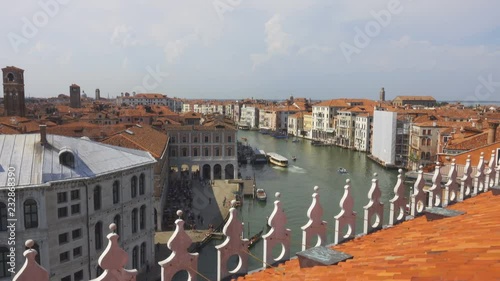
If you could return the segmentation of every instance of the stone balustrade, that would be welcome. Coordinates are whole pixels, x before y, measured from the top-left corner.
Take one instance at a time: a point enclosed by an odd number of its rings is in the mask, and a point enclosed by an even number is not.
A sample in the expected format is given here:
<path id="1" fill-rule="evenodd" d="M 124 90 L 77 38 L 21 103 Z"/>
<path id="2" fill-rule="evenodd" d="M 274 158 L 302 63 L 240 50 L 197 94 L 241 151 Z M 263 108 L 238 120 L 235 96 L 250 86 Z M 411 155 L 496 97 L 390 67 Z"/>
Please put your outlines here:
<path id="1" fill-rule="evenodd" d="M 394 187 L 394 196 L 389 202 L 389 225 L 394 225 L 426 213 L 426 208 L 445 207 L 452 203 L 461 201 L 491 188 L 497 190 L 499 184 L 500 164 L 495 161 L 494 154 L 490 158 L 486 169 L 483 155 L 481 155 L 476 173 L 472 174 L 471 161 L 469 156 L 466 163 L 465 173 L 462 178 L 458 178 L 454 159 L 451 164 L 447 184 L 441 185 L 440 165 L 436 165 L 433 183 L 427 194 L 424 190 L 423 170 L 420 165 L 417 179 L 410 194 L 410 205 L 406 206 L 404 178 L 403 171 L 399 170 L 398 180 Z M 249 243 L 248 239 L 242 239 L 243 226 L 237 215 L 238 211 L 233 200 L 228 219 L 223 229 L 225 241 L 217 246 L 217 280 L 222 280 L 234 275 L 242 275 L 248 273 L 248 259 L 251 254 L 248 249 Z M 172 253 L 168 258 L 157 263 L 161 266 L 161 281 L 172 280 L 173 276 L 180 271 L 187 271 L 189 280 L 200 280 L 198 269 L 198 253 L 189 253 L 188 249 L 192 241 L 184 229 L 184 222 L 181 218 L 183 212 L 178 210 L 175 231 L 167 244 Z M 273 211 L 268 220 L 270 228 L 263 236 L 263 268 L 290 259 L 291 230 L 286 228 L 287 218 L 277 192 Z M 128 270 L 124 268 L 129 256 L 117 243 L 119 236 L 115 233 L 116 225 L 110 224 L 111 233 L 107 235 L 108 243 L 106 248 L 99 258 L 98 262 L 103 271 L 102 275 L 90 281 L 135 281 L 137 274 L 136 269 Z M 323 212 L 319 199 L 319 188 L 315 186 L 311 204 L 307 212 L 308 222 L 302 228 L 302 250 L 327 244 L 327 222 L 322 220 Z M 346 180 L 344 192 L 339 204 L 341 210 L 335 218 L 334 243 L 339 244 L 354 238 L 356 234 L 356 214 L 354 210 L 354 200 L 351 193 L 351 180 Z M 382 228 L 384 213 L 383 205 L 380 200 L 382 193 L 375 173 L 368 194 L 368 203 L 364 207 L 364 227 L 362 236 Z M 34 241 L 29 239 L 25 244 L 28 249 L 24 252 L 25 262 L 12 281 L 49 281 L 49 272 L 38 264 L 35 259 L 37 252 L 33 249 Z M 228 269 L 228 260 L 236 255 L 240 261 L 234 269 Z M 278 257 L 273 257 L 272 249 L 280 244 L 282 249 Z M 318 237 L 318 242 L 313 246 L 310 241 Z M 411 216 L 405 216 L 408 211 Z"/>

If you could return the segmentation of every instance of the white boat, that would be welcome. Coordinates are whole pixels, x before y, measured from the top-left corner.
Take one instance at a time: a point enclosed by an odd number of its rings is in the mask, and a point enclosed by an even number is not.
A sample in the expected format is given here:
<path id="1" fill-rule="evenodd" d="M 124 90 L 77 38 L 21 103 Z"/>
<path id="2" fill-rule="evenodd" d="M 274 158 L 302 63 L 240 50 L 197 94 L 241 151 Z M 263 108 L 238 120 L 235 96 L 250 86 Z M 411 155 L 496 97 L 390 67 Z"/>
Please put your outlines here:
<path id="1" fill-rule="evenodd" d="M 267 195 L 264 189 L 260 189 L 260 188 L 256 190 L 256 199 L 260 201 L 266 201 L 267 199 Z"/>
<path id="2" fill-rule="evenodd" d="M 269 158 L 269 161 L 273 164 L 282 167 L 287 167 L 288 165 L 288 159 L 276 153 L 272 152 L 267 154 Z"/>

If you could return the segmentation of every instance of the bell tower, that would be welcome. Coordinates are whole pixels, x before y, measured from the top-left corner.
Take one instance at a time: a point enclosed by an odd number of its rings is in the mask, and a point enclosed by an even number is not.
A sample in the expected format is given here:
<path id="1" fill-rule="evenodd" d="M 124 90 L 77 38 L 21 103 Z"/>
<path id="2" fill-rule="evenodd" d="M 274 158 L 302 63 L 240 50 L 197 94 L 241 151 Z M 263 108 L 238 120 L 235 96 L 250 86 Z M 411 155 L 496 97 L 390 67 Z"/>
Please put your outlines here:
<path id="1" fill-rule="evenodd" d="M 5 116 L 18 116 L 25 117 L 25 101 L 24 78 L 24 70 L 13 66 L 8 66 L 2 69 L 4 95 L 4 110 Z"/>

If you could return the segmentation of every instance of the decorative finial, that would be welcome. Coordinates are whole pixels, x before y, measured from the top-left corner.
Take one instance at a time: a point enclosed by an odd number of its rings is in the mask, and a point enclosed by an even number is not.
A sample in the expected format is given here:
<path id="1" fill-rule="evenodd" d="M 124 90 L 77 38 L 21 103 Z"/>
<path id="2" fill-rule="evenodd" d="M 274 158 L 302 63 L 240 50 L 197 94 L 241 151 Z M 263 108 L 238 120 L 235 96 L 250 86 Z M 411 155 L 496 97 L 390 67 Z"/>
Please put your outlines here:
<path id="1" fill-rule="evenodd" d="M 484 156 L 484 152 L 481 152 L 481 156 Z"/>
<path id="2" fill-rule="evenodd" d="M 402 169 L 398 169 L 398 173 L 401 174 L 402 174 L 403 170 Z"/>
<path id="3" fill-rule="evenodd" d="M 421 171 L 423 169 L 423 165 L 420 165 L 419 168 Z"/>
<path id="4" fill-rule="evenodd" d="M 33 241 L 35 240 L 29 239 L 25 242 L 25 246 L 29 248 L 30 249 L 34 246 L 35 242 Z"/>
<path id="5" fill-rule="evenodd" d="M 468 155 L 467 158 L 470 159 L 471 157 L 471 155 Z"/>
<path id="6" fill-rule="evenodd" d="M 379 174 L 375 173 L 374 172 L 373 177 L 377 177 L 377 175 Z"/>
<path id="7" fill-rule="evenodd" d="M 452 160 L 452 164 L 455 164 L 456 160 L 454 157 Z"/>
<path id="8" fill-rule="evenodd" d="M 281 195 L 280 192 L 276 192 L 275 195 L 276 198 L 280 198 Z"/>
<path id="9" fill-rule="evenodd" d="M 182 220 L 183 211 L 181 210 L 177 210 L 177 212 L 176 213 L 180 220 L 181 218 Z"/>
<path id="10" fill-rule="evenodd" d="M 346 184 L 349 184 L 351 180 L 350 179 L 346 179 Z"/>
<path id="11" fill-rule="evenodd" d="M 234 207 L 235 207 L 236 203 L 236 200 L 232 199 L 234 200 L 231 200 L 231 206 Z"/>
<path id="12" fill-rule="evenodd" d="M 114 233 L 116 232 L 114 231 L 118 228 L 117 227 L 115 223 L 111 223 L 109 226 L 109 229 Z"/>
<path id="13" fill-rule="evenodd" d="M 317 192 L 319 190 L 319 186 L 315 186 L 314 188 L 314 192 Z"/>
<path id="14" fill-rule="evenodd" d="M 440 162 L 438 161 L 436 161 L 436 165 L 439 166 L 440 164 Z"/>

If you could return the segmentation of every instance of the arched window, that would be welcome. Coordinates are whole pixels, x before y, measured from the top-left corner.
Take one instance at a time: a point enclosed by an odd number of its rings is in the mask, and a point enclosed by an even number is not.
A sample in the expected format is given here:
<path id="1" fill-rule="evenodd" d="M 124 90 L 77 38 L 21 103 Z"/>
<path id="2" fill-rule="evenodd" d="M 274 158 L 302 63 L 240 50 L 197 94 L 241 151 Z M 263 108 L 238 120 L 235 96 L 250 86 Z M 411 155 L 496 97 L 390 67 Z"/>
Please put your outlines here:
<path id="1" fill-rule="evenodd" d="M 94 209 L 95 211 L 100 210 L 101 206 L 101 187 L 98 185 L 97 187 L 96 185 L 93 191 L 93 197 Z"/>
<path id="2" fill-rule="evenodd" d="M 95 248 L 96 250 L 100 250 L 102 247 L 103 242 L 102 239 L 102 221 L 101 223 L 100 221 L 96 223 L 94 231 L 95 239 Z"/>
<path id="3" fill-rule="evenodd" d="M 137 196 L 137 177 L 135 176 L 134 175 L 131 179 L 131 197 L 134 198 Z"/>
<path id="4" fill-rule="evenodd" d="M 119 191 L 120 185 L 118 181 L 115 181 L 113 184 L 113 202 L 114 204 L 119 203 L 120 199 L 120 189 Z"/>
<path id="5" fill-rule="evenodd" d="M 232 138 L 233 137 L 229 136 L 228 136 L 227 140 L 228 138 L 228 143 L 231 143 L 232 142 Z"/>
<path id="6" fill-rule="evenodd" d="M 144 205 L 142 205 L 140 209 L 140 228 L 141 230 L 145 229 L 146 221 L 146 206 Z"/>
<path id="7" fill-rule="evenodd" d="M 131 217 L 132 229 L 132 233 L 136 233 L 137 231 L 137 220 L 138 212 L 136 208 L 135 207 L 132 211 Z"/>
<path id="8" fill-rule="evenodd" d="M 431 156 L 430 152 L 427 152 L 426 154 L 426 158 L 427 160 L 431 160 Z"/>
<path id="9" fill-rule="evenodd" d="M 141 245 L 140 250 L 140 261 L 141 267 L 145 265 L 146 261 L 146 244 L 144 241 Z"/>
<path id="10" fill-rule="evenodd" d="M 39 227 L 38 226 L 38 222 L 37 205 L 36 201 L 32 199 L 29 199 L 24 202 L 24 218 L 25 222 L 24 223 L 26 229 Z"/>
<path id="11" fill-rule="evenodd" d="M 139 178 L 139 195 L 144 195 L 145 193 L 145 174 L 141 173 L 140 177 Z"/>
<path id="12" fill-rule="evenodd" d="M 430 146 L 431 144 L 431 139 L 427 139 L 427 146 Z"/>
<path id="13" fill-rule="evenodd" d="M 133 249 L 132 254 L 132 267 L 133 269 L 137 269 L 138 267 L 138 248 L 136 245 Z"/>
<path id="14" fill-rule="evenodd" d="M 10 272 L 7 270 L 11 267 L 8 265 L 9 259 L 7 256 L 9 253 L 9 249 L 5 247 L 0 247 L 0 278 L 7 277 L 11 276 Z"/>
<path id="15" fill-rule="evenodd" d="M 421 158 L 419 159 L 424 160 L 425 160 L 425 152 L 421 152 Z"/>
<path id="16" fill-rule="evenodd" d="M 177 148 L 173 147 L 170 152 L 172 153 L 170 153 L 171 155 L 169 156 L 176 157 L 177 157 L 176 149 Z"/>
<path id="17" fill-rule="evenodd" d="M 113 221 L 116 225 L 116 234 L 120 235 L 121 231 L 121 218 L 119 214 L 118 214 L 114 217 Z"/>
<path id="18" fill-rule="evenodd" d="M 424 146 L 426 142 L 424 137 L 423 139 L 422 137 L 421 141 L 421 145 Z"/>
<path id="19" fill-rule="evenodd" d="M 5 204 L 2 202 L 0 202 L 0 231 L 6 231 L 7 229 L 7 209 L 6 204 Z"/>

